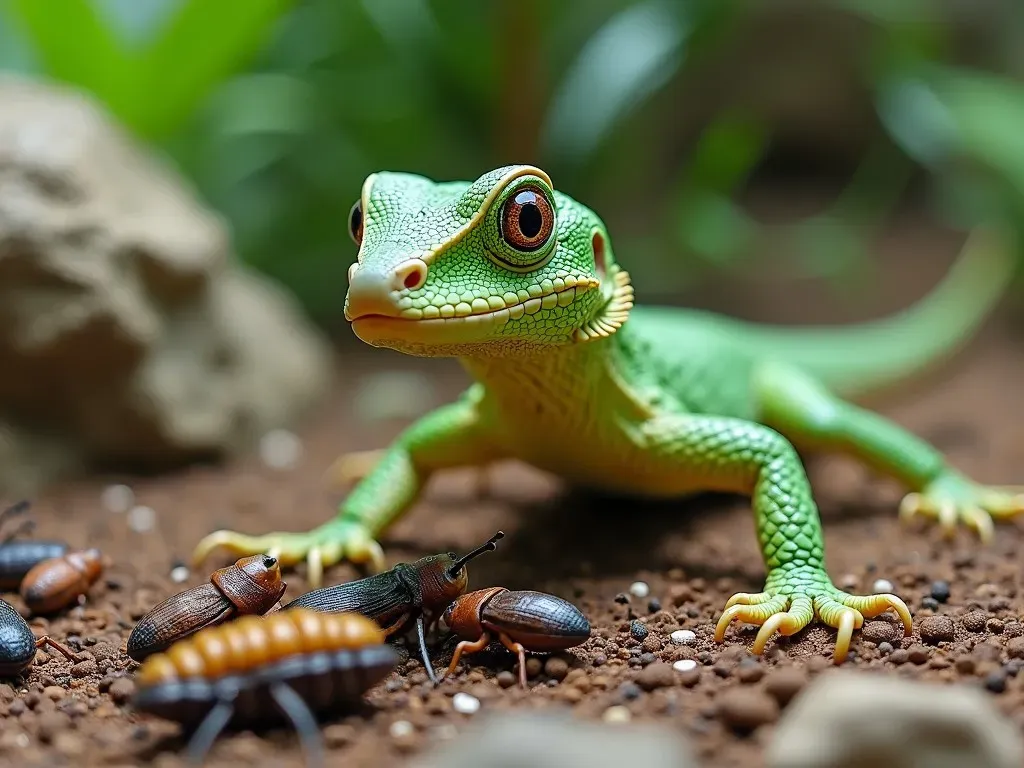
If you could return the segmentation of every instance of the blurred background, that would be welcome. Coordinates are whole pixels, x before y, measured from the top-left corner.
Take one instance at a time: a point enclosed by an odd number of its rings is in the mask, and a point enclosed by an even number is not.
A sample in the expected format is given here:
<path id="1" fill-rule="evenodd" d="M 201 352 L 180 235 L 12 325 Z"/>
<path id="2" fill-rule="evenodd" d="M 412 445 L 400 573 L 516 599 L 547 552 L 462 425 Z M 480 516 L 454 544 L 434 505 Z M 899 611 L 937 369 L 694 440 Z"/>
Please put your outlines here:
<path id="1" fill-rule="evenodd" d="M 69 83 L 87 90 L 138 137 L 173 160 L 208 204 L 227 217 L 239 257 L 293 290 L 310 317 L 328 329 L 340 329 L 346 267 L 355 258 L 344 220 L 366 174 L 379 169 L 408 170 L 441 179 L 471 179 L 497 164 L 532 161 L 550 171 L 557 186 L 596 208 L 609 224 L 617 252 L 631 271 L 642 300 L 674 301 L 695 288 L 770 271 L 824 281 L 837 300 L 864 307 L 875 279 L 874 238 L 908 207 L 940 227 L 961 231 L 985 214 L 1019 223 L 1024 195 L 1024 11 L 1017 0 L 629 0 L 478 2 L 467 0 L 105 0 L 0 0 L 0 68 Z"/>
<path id="2" fill-rule="evenodd" d="M 225 221 L 231 259 L 294 296 L 299 321 L 268 319 L 266 335 L 245 315 L 185 383 L 126 373 L 122 383 L 98 382 L 91 400 L 86 383 L 92 369 L 62 352 L 49 367 L 33 367 L 34 355 L 7 355 L 25 369 L 0 385 L 0 450 L 4 415 L 30 413 L 32 439 L 55 424 L 101 461 L 155 463 L 218 454 L 225 445 L 289 424 L 322 387 L 300 383 L 326 379 L 311 336 L 296 362 L 265 353 L 262 365 L 236 366 L 239 384 L 221 400 L 239 402 L 238 387 L 294 369 L 206 435 L 202 431 L 225 407 L 198 394 L 236 358 L 252 357 L 276 331 L 299 323 L 357 355 L 380 354 L 354 340 L 342 317 L 347 267 L 356 257 L 345 222 L 365 176 L 377 170 L 404 170 L 442 179 L 471 179 L 503 163 L 530 162 L 549 170 L 557 187 L 595 208 L 608 224 L 617 256 L 632 274 L 639 301 L 703 305 L 756 319 L 796 322 L 859 319 L 904 307 L 936 283 L 973 224 L 995 220 L 1020 233 L 1024 212 L 1024 6 L 1017 0 L 627 0 L 478 2 L 466 0 L 0 0 L 0 71 L 78 89 L 184 179 L 191 195 Z M 173 272 L 191 258 L 186 252 L 172 268 L 141 264 L 165 335 L 155 348 L 202 348 L 184 337 L 180 297 L 191 288 Z M 0 314 L 30 294 L 13 283 L 32 271 L 4 266 L 0 257 Z M 33 396 L 61 376 L 78 377 L 67 409 Z M 122 386 L 151 402 L 175 402 L 153 417 L 149 404 L 124 411 Z M 258 316 L 269 289 L 260 289 L 241 302 Z M 394 401 L 418 390 L 416 380 L 395 386 Z M 202 320 L 235 314 L 213 301 Z M 244 332 L 254 339 L 241 353 L 231 347 Z M 149 245 L 132 241 L 126 250 L 145 258 Z M 124 352 L 126 370 L 153 350 L 147 353 Z M 379 382 L 369 406 L 387 398 Z M 6 358 L 0 327 L 0 368 Z"/>

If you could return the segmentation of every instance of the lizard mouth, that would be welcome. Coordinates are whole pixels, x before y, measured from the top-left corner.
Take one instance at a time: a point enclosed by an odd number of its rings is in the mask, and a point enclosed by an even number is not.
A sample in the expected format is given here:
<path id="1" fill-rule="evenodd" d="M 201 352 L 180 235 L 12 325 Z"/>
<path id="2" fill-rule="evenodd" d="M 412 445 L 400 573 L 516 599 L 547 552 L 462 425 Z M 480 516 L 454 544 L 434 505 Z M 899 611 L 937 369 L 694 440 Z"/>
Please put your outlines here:
<path id="1" fill-rule="evenodd" d="M 599 285 L 598 281 L 585 279 L 572 286 L 557 290 L 551 290 L 537 296 L 531 296 L 524 300 L 519 298 L 517 303 L 506 302 L 506 306 L 495 309 L 490 308 L 450 317 L 415 317 L 416 310 L 407 310 L 401 315 L 389 315 L 374 313 L 359 315 L 350 319 L 353 331 L 360 339 L 371 345 L 377 342 L 411 342 L 440 344 L 479 341 L 510 321 L 545 310 L 568 306 L 580 295 Z"/>

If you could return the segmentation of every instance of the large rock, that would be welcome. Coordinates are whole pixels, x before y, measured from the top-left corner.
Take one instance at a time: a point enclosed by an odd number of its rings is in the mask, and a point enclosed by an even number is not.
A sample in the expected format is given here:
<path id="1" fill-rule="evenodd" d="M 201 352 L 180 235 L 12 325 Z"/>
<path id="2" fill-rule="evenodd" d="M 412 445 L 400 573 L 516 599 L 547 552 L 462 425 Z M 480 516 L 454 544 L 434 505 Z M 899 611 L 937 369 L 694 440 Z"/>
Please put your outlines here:
<path id="1" fill-rule="evenodd" d="M 688 743 L 675 729 L 651 725 L 608 725 L 575 719 L 567 711 L 547 710 L 542 713 L 497 712 L 460 734 L 458 738 L 414 762 L 414 768 L 563 768 L 579 766 L 590 768 L 622 768 L 626 766 L 642 766 L 646 768 L 695 768 L 698 764 Z"/>
<path id="2" fill-rule="evenodd" d="M 160 468 L 192 460 L 215 458 L 248 447 L 262 431 L 291 424 L 325 391 L 331 371 L 328 345 L 307 323 L 293 299 L 267 280 L 246 269 L 233 257 L 227 226 L 217 214 L 205 208 L 182 178 L 136 143 L 91 100 L 77 92 L 7 76 L 0 78 L 0 444 L 0 495 L 21 495 L 73 465 L 101 464 L 129 468 Z"/>
<path id="3" fill-rule="evenodd" d="M 824 674 L 795 699 L 777 728 L 765 757 L 769 768 L 961 768 L 1019 768 L 1024 762 L 1024 750 L 1017 729 L 1005 719 L 986 694 L 975 687 L 922 683 L 874 674 L 836 671 Z"/>

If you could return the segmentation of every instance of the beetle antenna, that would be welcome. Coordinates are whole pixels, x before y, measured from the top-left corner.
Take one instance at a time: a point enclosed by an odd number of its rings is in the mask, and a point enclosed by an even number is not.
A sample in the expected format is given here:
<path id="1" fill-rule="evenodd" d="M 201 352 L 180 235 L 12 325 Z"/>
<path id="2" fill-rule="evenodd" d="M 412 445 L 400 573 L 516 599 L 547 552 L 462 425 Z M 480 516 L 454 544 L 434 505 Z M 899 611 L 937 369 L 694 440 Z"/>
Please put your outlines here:
<path id="1" fill-rule="evenodd" d="M 497 541 L 504 537 L 504 532 L 499 530 L 485 543 L 457 560 L 448 570 L 448 576 L 453 579 L 466 563 L 482 554 L 486 552 L 495 550 Z"/>
<path id="2" fill-rule="evenodd" d="M 0 512 L 0 525 L 7 520 L 7 519 L 27 512 L 31 505 L 28 500 L 22 500 L 8 507 Z"/>

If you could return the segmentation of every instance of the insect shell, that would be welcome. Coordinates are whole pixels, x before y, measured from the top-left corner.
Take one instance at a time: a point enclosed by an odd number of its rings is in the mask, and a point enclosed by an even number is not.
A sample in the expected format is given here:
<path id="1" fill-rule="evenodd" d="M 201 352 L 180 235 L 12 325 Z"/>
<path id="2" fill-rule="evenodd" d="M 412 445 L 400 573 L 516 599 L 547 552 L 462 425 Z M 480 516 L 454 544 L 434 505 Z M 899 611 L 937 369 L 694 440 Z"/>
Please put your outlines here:
<path id="1" fill-rule="evenodd" d="M 49 540 L 28 540 L 18 541 L 14 540 L 20 533 L 32 527 L 32 521 L 23 521 L 23 524 L 4 536 L 0 540 L 0 589 L 9 590 L 17 590 L 23 579 L 33 566 L 42 561 L 63 556 L 70 549 L 64 542 Z M 0 526 L 9 518 L 26 512 L 30 506 L 27 501 L 22 501 L 0 512 Z"/>
<path id="2" fill-rule="evenodd" d="M 29 626 L 21 615 L 5 601 L 0 600 L 0 678 L 14 678 L 24 673 L 33 663 L 37 649 L 46 646 L 52 647 L 74 663 L 80 661 L 79 657 L 62 645 L 45 636 L 37 639 Z"/>
<path id="3" fill-rule="evenodd" d="M 103 557 L 99 550 L 93 549 L 71 551 L 60 557 L 42 561 L 33 566 L 21 581 L 20 594 L 27 607 L 35 614 L 46 614 L 58 611 L 74 602 L 88 591 L 101 575 L 104 567 Z"/>
<path id="4" fill-rule="evenodd" d="M 502 587 L 493 587 L 466 594 L 456 599 L 446 610 L 443 619 L 451 631 L 464 639 L 457 645 L 450 664 L 441 679 L 452 673 L 463 653 L 480 651 L 487 647 L 495 635 L 507 649 L 518 655 L 520 687 L 526 688 L 525 651 L 542 652 L 555 652 L 579 645 L 589 639 L 591 630 L 589 622 L 576 606 L 561 598 L 546 593 L 534 591 L 511 591 Z"/>
<path id="5" fill-rule="evenodd" d="M 481 554 L 496 549 L 496 542 L 505 535 L 499 531 L 485 543 L 461 558 L 454 553 L 439 554 L 422 558 L 412 563 L 399 563 L 391 570 L 354 581 L 307 592 L 286 605 L 283 609 L 307 608 L 324 612 L 355 612 L 372 619 L 382 627 L 386 636 L 391 636 L 407 628 L 415 620 L 422 658 L 429 675 L 434 680 L 434 672 L 427 655 L 424 631 L 424 614 L 433 625 L 448 605 L 466 590 L 468 583 L 467 563 Z"/>
<path id="6" fill-rule="evenodd" d="M 266 613 L 281 599 L 288 585 L 282 579 L 280 566 L 276 558 L 261 554 L 240 559 L 230 566 L 215 571 L 208 582 L 173 596 L 158 605 L 139 621 L 128 638 L 127 653 L 133 659 L 140 661 L 203 629 L 242 615 Z"/>
<path id="7" fill-rule="evenodd" d="M 323 750 L 314 712 L 322 712 L 339 705 L 352 705 L 391 671 L 399 659 L 396 651 L 386 643 L 383 631 L 370 619 L 353 613 L 329 614 L 297 608 L 263 617 L 249 616 L 205 629 L 146 660 L 136 676 L 137 692 L 132 702 L 135 709 L 180 723 L 194 732 L 188 746 L 189 758 L 199 764 L 221 732 L 230 725 L 249 727 L 290 721 L 298 732 L 308 758 L 317 757 L 321 763 Z"/>

